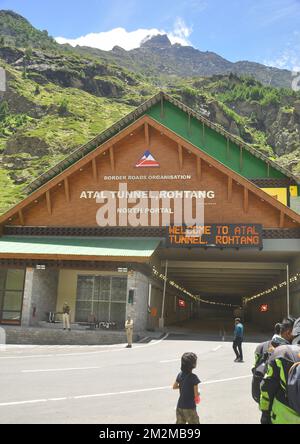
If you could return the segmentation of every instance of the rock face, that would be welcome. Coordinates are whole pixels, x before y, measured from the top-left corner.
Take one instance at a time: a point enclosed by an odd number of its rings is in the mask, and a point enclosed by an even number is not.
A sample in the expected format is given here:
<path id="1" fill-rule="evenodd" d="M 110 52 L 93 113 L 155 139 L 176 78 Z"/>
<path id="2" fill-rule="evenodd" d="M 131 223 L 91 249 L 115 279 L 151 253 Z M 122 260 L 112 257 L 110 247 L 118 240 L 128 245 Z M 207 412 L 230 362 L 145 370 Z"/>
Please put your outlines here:
<path id="1" fill-rule="evenodd" d="M 147 37 L 141 44 L 141 48 L 150 48 L 155 50 L 156 49 L 161 49 L 170 48 L 172 45 L 167 35 L 159 35 L 152 37 L 153 38 Z"/>
<path id="2" fill-rule="evenodd" d="M 167 35 L 158 35 L 151 38 L 146 38 L 142 43 L 140 47 L 129 51 L 116 47 L 111 51 L 105 51 L 89 48 L 76 48 L 81 54 L 88 53 L 99 56 L 103 60 L 112 61 L 117 64 L 128 69 L 145 74 L 150 73 L 159 77 L 163 74 L 166 75 L 174 75 L 182 77 L 188 77 L 222 75 L 233 73 L 239 75 L 245 75 L 252 76 L 264 84 L 279 87 L 284 87 L 291 88 L 293 78 L 291 71 L 265 66 L 256 62 L 242 61 L 233 63 L 213 52 L 208 51 L 204 52 L 189 46 L 183 46 L 179 44 L 172 45 Z"/>
<path id="3" fill-rule="evenodd" d="M 18 154 L 23 153 L 27 153 L 33 156 L 41 157 L 49 153 L 49 147 L 44 140 L 40 139 L 36 137 L 29 137 L 22 134 L 18 134 L 13 137 L 9 139 L 3 152 L 4 156 Z"/>

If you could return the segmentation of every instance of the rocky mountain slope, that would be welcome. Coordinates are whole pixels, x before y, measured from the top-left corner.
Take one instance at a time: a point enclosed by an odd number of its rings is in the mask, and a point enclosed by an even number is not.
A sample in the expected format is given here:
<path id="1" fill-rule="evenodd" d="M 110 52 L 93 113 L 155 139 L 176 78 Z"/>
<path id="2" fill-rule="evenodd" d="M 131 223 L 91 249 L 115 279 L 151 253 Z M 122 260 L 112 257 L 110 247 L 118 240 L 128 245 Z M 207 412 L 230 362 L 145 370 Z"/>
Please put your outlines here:
<path id="1" fill-rule="evenodd" d="M 35 30 L 25 19 L 13 13 L 0 11 L 0 67 L 4 68 L 7 79 L 5 92 L 0 93 L 0 213 L 16 202 L 25 195 L 22 190 L 27 183 L 75 149 L 102 131 L 163 88 L 167 92 L 245 141 L 291 169 L 296 174 L 300 174 L 300 94 L 288 89 L 265 86 L 253 78 L 232 73 L 207 77 L 201 76 L 183 78 L 179 75 L 166 75 L 161 79 L 145 69 L 145 74 L 131 62 L 130 68 L 86 50 L 80 53 L 68 47 L 59 45 L 44 31 Z M 155 41 L 148 41 L 144 45 L 156 45 Z M 159 70 L 159 61 L 151 66 Z"/>
<path id="2" fill-rule="evenodd" d="M 200 76 L 225 75 L 231 73 L 239 75 L 250 75 L 264 84 L 279 87 L 291 87 L 292 79 L 292 74 L 290 71 L 267 66 L 257 63 L 246 61 L 241 61 L 233 63 L 213 52 L 203 52 L 189 46 L 182 46 L 179 44 L 172 45 L 167 35 L 159 35 L 147 40 L 138 48 L 128 51 L 126 51 L 120 47 L 115 47 L 110 51 L 104 51 L 96 49 L 76 46 L 75 50 L 82 55 L 88 53 L 107 61 L 143 74 L 150 75 L 162 81 L 166 81 L 172 76 L 179 76 L 185 78 Z"/>

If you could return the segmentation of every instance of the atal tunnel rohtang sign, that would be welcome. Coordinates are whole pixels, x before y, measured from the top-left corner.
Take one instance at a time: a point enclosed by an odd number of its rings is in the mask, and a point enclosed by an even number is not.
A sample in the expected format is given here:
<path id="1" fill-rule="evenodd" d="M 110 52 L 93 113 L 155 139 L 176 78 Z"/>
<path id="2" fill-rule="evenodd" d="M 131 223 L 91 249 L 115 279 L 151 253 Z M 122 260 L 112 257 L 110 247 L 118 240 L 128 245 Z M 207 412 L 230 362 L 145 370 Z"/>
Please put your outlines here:
<path id="1" fill-rule="evenodd" d="M 205 224 L 207 225 L 179 226 L 171 226 L 167 227 L 167 233 L 166 238 L 168 247 L 208 247 L 231 248 L 263 248 L 262 237 L 262 225 L 258 224 Z"/>

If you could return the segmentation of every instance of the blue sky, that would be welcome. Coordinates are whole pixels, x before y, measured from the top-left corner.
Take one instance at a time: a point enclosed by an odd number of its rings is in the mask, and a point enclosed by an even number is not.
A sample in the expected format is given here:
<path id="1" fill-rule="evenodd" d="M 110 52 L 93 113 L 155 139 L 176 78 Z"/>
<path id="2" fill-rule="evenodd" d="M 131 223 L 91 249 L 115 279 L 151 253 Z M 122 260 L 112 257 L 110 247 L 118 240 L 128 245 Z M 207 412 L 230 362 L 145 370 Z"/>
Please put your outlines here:
<path id="1" fill-rule="evenodd" d="M 82 1 L 66 0 L 0 0 L 0 9 L 11 9 L 26 17 L 33 25 L 40 29 L 47 29 L 52 36 L 68 39 L 81 39 L 71 43 L 89 44 L 107 49 L 115 44 L 129 48 L 139 46 L 141 39 L 158 31 L 168 33 L 172 41 L 191 45 L 203 51 L 213 51 L 231 61 L 248 60 L 269 64 L 283 68 L 295 69 L 300 67 L 300 0 L 159 0 L 86 0 Z"/>

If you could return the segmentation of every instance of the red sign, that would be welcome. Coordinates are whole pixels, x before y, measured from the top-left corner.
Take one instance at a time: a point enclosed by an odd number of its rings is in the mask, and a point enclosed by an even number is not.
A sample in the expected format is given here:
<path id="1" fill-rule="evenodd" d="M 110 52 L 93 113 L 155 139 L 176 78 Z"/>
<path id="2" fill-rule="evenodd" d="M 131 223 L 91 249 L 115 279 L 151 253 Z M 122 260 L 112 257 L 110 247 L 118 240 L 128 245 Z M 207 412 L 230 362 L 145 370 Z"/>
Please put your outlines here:
<path id="1" fill-rule="evenodd" d="M 260 307 L 260 312 L 267 312 L 269 308 L 267 304 L 262 304 Z"/>
<path id="2" fill-rule="evenodd" d="M 179 307 L 184 308 L 185 308 L 186 304 L 184 300 L 179 299 L 178 303 L 179 305 Z"/>

